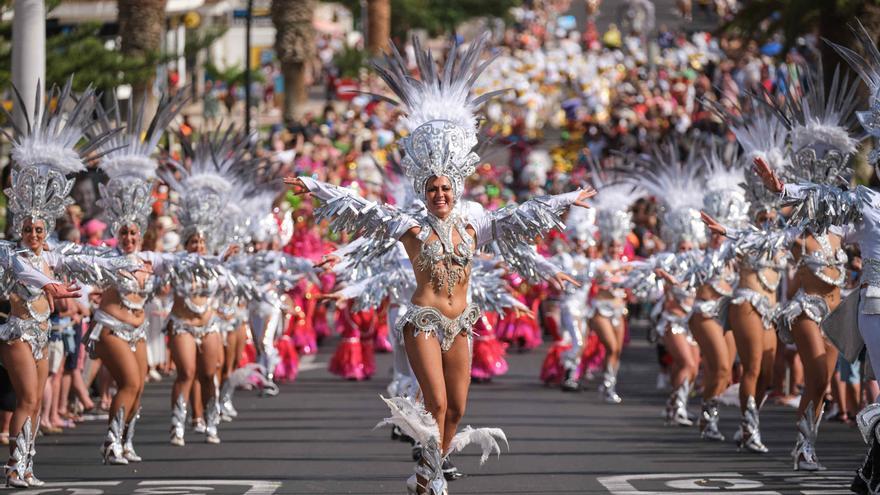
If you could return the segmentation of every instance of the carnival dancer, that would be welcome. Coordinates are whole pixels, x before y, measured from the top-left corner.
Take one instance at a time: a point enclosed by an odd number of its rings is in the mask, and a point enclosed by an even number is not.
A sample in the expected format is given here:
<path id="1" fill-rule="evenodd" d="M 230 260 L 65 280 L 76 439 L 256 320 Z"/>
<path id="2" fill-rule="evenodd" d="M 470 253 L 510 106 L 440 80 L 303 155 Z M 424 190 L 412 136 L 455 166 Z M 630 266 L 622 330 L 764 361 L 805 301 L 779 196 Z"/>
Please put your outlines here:
<path id="1" fill-rule="evenodd" d="M 828 161 L 838 165 L 828 169 L 823 181 L 785 184 L 776 170 L 764 160 L 755 160 L 755 170 L 769 190 L 782 196 L 793 209 L 789 221 L 794 225 L 808 228 L 815 234 L 823 235 L 834 225 L 843 227 L 844 242 L 858 243 L 862 254 L 864 269 L 861 274 L 859 291 L 854 291 L 822 324 L 822 328 L 834 341 L 848 360 L 853 360 L 863 348 L 867 349 L 874 374 L 880 377 L 880 302 L 880 199 L 876 191 L 863 186 L 848 188 L 851 163 L 843 147 L 828 149 Z M 866 54 L 865 58 L 845 46 L 830 44 L 852 67 L 868 87 L 871 97 L 868 110 L 856 112 L 861 125 L 872 138 L 880 137 L 880 129 L 875 125 L 880 113 L 880 55 L 872 38 L 859 23 L 853 31 Z M 880 494 L 880 404 L 867 405 L 857 416 L 857 423 L 864 439 L 870 448 L 850 487 L 853 492 L 860 494 Z M 868 156 L 877 173 L 879 154 L 875 151 Z M 806 158 L 820 150 L 810 151 L 813 143 L 805 143 L 807 147 Z M 848 140 L 838 140 L 837 145 L 846 144 Z M 854 328 L 852 321 L 857 321 L 858 333 Z"/>
<path id="2" fill-rule="evenodd" d="M 122 465 L 143 460 L 134 450 L 135 425 L 140 413 L 140 401 L 148 369 L 146 343 L 147 318 L 144 307 L 156 288 L 164 261 L 163 254 L 141 251 L 143 234 L 146 230 L 153 203 L 152 193 L 159 163 L 152 157 L 165 130 L 187 101 L 183 97 L 162 98 L 152 121 L 145 121 L 143 105 L 135 111 L 129 99 L 127 122 L 122 120 L 118 103 L 109 113 L 98 107 L 98 129 L 105 133 L 125 129 L 103 144 L 101 149 L 104 153 L 98 167 L 108 175 L 109 182 L 99 185 L 99 204 L 117 241 L 116 255 L 127 257 L 142 267 L 133 272 L 134 277 L 108 277 L 100 287 L 102 294 L 100 305 L 92 317 L 87 346 L 91 354 L 100 358 L 112 375 L 117 387 L 110 406 L 108 431 L 102 449 L 104 464 Z"/>
<path id="3" fill-rule="evenodd" d="M 478 144 L 474 111 L 493 94 L 472 98 L 469 88 L 488 62 L 478 63 L 487 37 L 482 37 L 460 56 L 454 45 L 441 72 L 436 69 L 432 56 L 413 40 L 422 80 L 413 79 L 397 49 L 385 59 L 387 65 L 376 70 L 406 107 L 405 124 L 411 133 L 400 141 L 404 151 L 403 164 L 416 192 L 424 198 L 428 214 L 417 219 L 393 207 L 365 200 L 346 190 L 305 177 L 287 179 L 299 194 L 310 192 L 326 203 L 315 212 L 321 217 L 335 217 L 331 227 L 385 240 L 384 250 L 393 248 L 399 238 L 413 263 L 417 288 L 395 330 L 403 333 L 409 360 L 418 379 L 424 400 L 424 409 L 403 398 L 385 400 L 392 410 L 391 421 L 423 445 L 422 456 L 415 473 L 407 482 L 408 492 L 440 494 L 447 492 L 442 466 L 445 457 L 479 438 L 485 447 L 498 446 L 492 436 L 502 436 L 500 430 L 465 430 L 453 436 L 464 412 L 470 378 L 470 337 L 480 309 L 467 301 L 468 281 L 475 249 L 494 240 L 505 260 L 517 264 L 530 274 L 572 283 L 572 278 L 562 273 L 541 273 L 533 260 L 524 256 L 534 238 L 560 225 L 559 216 L 571 204 L 584 205 L 593 192 L 583 190 L 552 197 L 545 197 L 469 220 L 454 214 L 455 203 L 461 198 L 466 178 L 474 172 L 479 156 L 471 150 Z"/>
<path id="4" fill-rule="evenodd" d="M 6 482 L 8 487 L 23 488 L 44 485 L 33 473 L 33 461 L 40 403 L 48 374 L 48 367 L 44 352 L 48 338 L 51 297 L 73 297 L 77 288 L 51 280 L 56 276 L 67 276 L 94 283 L 107 275 L 136 270 L 138 266 L 123 258 L 75 254 L 76 245 L 59 246 L 51 250 L 46 249 L 47 236 L 54 230 L 56 218 L 61 217 L 72 202 L 68 195 L 74 183 L 64 175 L 85 170 L 83 157 L 94 153 L 112 133 L 86 138 L 85 131 L 91 125 L 97 97 L 90 88 L 76 98 L 72 93 L 72 79 L 62 90 L 52 89 L 47 99 L 54 107 L 38 99 L 32 116 L 27 114 L 26 106 L 20 98 L 15 102 L 15 110 L 22 113 L 26 128 L 13 125 L 14 135 L 8 136 L 13 144 L 11 187 L 5 190 L 13 220 L 12 231 L 19 240 L 19 253 L 6 273 L 14 275 L 14 281 L 4 280 L 3 288 L 11 303 L 11 316 L 0 328 L 0 359 L 7 370 L 16 396 L 16 406 L 10 425 L 10 457 L 6 467 Z M 7 112 L 8 122 L 16 121 Z"/>
<path id="5" fill-rule="evenodd" d="M 736 247 L 729 252 L 736 257 L 739 279 L 730 302 L 728 317 L 743 370 L 739 386 L 741 425 L 735 436 L 739 448 L 758 453 L 769 452 L 761 440 L 759 414 L 772 380 L 773 364 L 777 342 L 774 325 L 778 310 L 777 292 L 789 255 L 787 246 L 791 239 L 790 233 L 781 229 L 777 220 L 778 197 L 767 192 L 754 173 L 747 173 L 745 185 L 746 197 L 750 206 L 749 212 L 752 225 L 742 230 L 726 229 L 704 212 L 703 217 L 711 231 L 732 238 Z M 787 158 L 785 150 L 788 133 L 783 124 L 774 117 L 771 110 L 755 101 L 750 113 L 738 117 L 719 105 L 715 110 L 731 123 L 731 129 L 742 148 L 746 161 L 760 157 L 776 170 L 781 170 L 786 166 Z"/>
<path id="6" fill-rule="evenodd" d="M 172 355 L 177 371 L 177 377 L 172 388 L 171 444 L 178 446 L 184 446 L 184 429 L 187 412 L 187 399 L 191 394 L 195 379 L 199 381 L 204 413 L 206 442 L 216 444 L 220 442 L 218 431 L 220 416 L 216 378 L 223 352 L 220 330 L 214 317 L 217 293 L 223 285 L 235 283 L 235 276 L 221 264 L 240 249 L 232 244 L 220 258 L 208 256 L 221 241 L 221 216 L 216 213 L 222 211 L 231 188 L 229 170 L 244 154 L 243 139 L 236 136 L 231 126 L 227 131 L 203 134 L 195 150 L 186 140 L 187 153 L 191 159 L 189 166 L 173 164 L 173 168 L 181 175 L 179 180 L 171 170 L 163 170 L 162 177 L 179 196 L 178 220 L 182 228 L 182 239 L 185 251 L 166 269 L 174 294 L 174 301 L 169 318 L 168 330 Z M 223 157 L 219 164 L 214 157 Z"/>
<path id="7" fill-rule="evenodd" d="M 694 147 L 686 157 L 679 156 L 679 142 L 669 141 L 654 150 L 649 157 L 635 159 L 640 166 L 632 175 L 631 180 L 648 194 L 657 198 L 661 204 L 661 236 L 670 252 L 655 255 L 652 265 L 664 283 L 663 298 L 657 305 L 655 310 L 658 316 L 655 332 L 673 359 L 673 365 L 670 375 L 672 390 L 666 405 L 666 425 L 689 426 L 693 424 L 687 410 L 687 402 L 699 368 L 699 350 L 688 326 L 688 317 L 694 304 L 695 292 L 693 285 L 682 279 L 699 258 L 697 250 L 706 243 L 705 227 L 701 223 L 699 210 L 702 206 L 702 181 L 698 171 L 702 163 Z M 683 256 L 668 256 L 673 253 L 683 253 Z"/>
<path id="8" fill-rule="evenodd" d="M 608 403 L 620 403 L 622 399 L 617 392 L 617 379 L 626 330 L 626 292 L 622 286 L 625 273 L 629 268 L 625 263 L 627 259 L 625 253 L 627 238 L 633 227 L 632 216 L 628 208 L 631 198 L 637 193 L 631 184 L 624 183 L 621 175 L 613 171 L 600 169 L 597 163 L 591 161 L 591 183 L 597 194 L 590 200 L 596 211 L 596 228 L 599 238 L 597 256 L 591 261 L 598 264 L 593 270 L 594 276 L 587 312 L 588 328 L 597 335 L 605 350 L 603 372 L 599 389 L 600 399 Z"/>
<path id="9" fill-rule="evenodd" d="M 838 306 L 841 300 L 841 289 L 846 283 L 848 257 L 842 247 L 841 232 L 837 227 L 824 231 L 815 231 L 807 227 L 791 246 L 796 272 L 788 291 L 793 296 L 780 310 L 778 332 L 781 340 L 786 343 L 794 342 L 804 367 L 804 391 L 798 407 L 797 436 L 792 454 L 794 470 L 816 471 L 823 469 L 817 458 L 815 446 L 824 409 L 824 395 L 836 368 L 838 351 L 819 328 L 825 317 Z M 827 94 L 821 64 L 817 67 L 801 67 L 798 90 L 787 84 L 784 104 L 776 114 L 789 129 L 791 141 L 789 168 L 783 172 L 793 182 L 819 183 L 847 187 L 852 179 L 850 160 L 856 154 L 858 142 L 849 131 L 855 123 L 855 112 L 860 100 L 856 97 L 857 85 L 851 83 L 836 70 Z"/>
<path id="10" fill-rule="evenodd" d="M 701 439 L 723 441 L 724 437 L 719 428 L 719 397 L 731 382 L 732 370 L 736 356 L 736 346 L 727 319 L 727 310 L 738 276 L 733 262 L 726 261 L 725 250 L 730 248 L 730 242 L 717 233 L 711 232 L 699 270 L 708 275 L 696 289 L 696 297 L 688 321 L 688 325 L 700 349 L 703 367 L 703 385 L 702 404 L 699 422 Z M 748 225 L 748 203 L 740 185 L 744 180 L 742 159 L 735 152 L 726 162 L 719 147 L 713 146 L 705 157 L 705 193 L 702 198 L 703 210 L 726 225 L 739 229 Z"/>

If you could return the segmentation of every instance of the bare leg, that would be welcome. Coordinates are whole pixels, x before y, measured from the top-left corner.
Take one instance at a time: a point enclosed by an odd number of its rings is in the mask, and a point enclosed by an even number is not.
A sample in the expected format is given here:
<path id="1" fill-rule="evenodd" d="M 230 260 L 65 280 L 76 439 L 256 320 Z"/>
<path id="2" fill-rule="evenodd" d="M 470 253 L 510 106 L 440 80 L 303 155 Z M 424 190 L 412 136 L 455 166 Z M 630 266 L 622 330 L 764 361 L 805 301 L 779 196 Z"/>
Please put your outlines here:
<path id="1" fill-rule="evenodd" d="M 136 414 L 136 406 L 139 395 L 142 389 L 144 376 L 137 358 L 127 342 L 104 330 L 100 340 L 96 346 L 96 352 L 110 372 L 117 386 L 117 392 L 111 401 L 109 420 L 112 421 L 120 408 L 124 408 L 126 422 Z"/>
<path id="2" fill-rule="evenodd" d="M 196 374 L 196 345 L 192 336 L 186 333 L 180 333 L 173 336 L 170 340 L 171 355 L 177 370 L 177 376 L 172 388 L 171 401 L 171 407 L 173 408 L 179 396 L 183 396 L 185 400 L 189 398 Z"/>
<path id="3" fill-rule="evenodd" d="M 772 367 L 775 350 L 776 334 L 770 330 L 765 330 L 760 316 L 749 303 L 731 305 L 729 314 L 736 344 L 743 370 L 740 385 L 740 410 L 745 412 L 747 397 L 753 397 L 758 405 L 762 402 L 767 387 L 772 379 Z M 770 339 L 774 340 L 772 346 L 764 342 Z"/>
<path id="4" fill-rule="evenodd" d="M 689 325 L 703 357 L 704 380 L 703 400 L 710 400 L 720 395 L 730 383 L 732 370 L 732 361 L 723 329 L 715 319 L 698 314 L 694 314 L 690 320 Z"/>
<path id="5" fill-rule="evenodd" d="M 818 413 L 823 405 L 825 393 L 837 362 L 837 350 L 822 336 L 819 326 L 814 321 L 802 316 L 793 323 L 792 333 L 804 368 L 804 391 L 798 410 L 798 417 L 802 416 L 811 402 L 814 409 L 813 414 Z"/>
<path id="6" fill-rule="evenodd" d="M 442 354 L 443 373 L 447 396 L 447 408 L 442 440 L 442 453 L 447 453 L 452 439 L 465 412 L 470 381 L 471 350 L 470 341 L 466 336 L 460 334 L 448 351 Z"/>
<path id="7" fill-rule="evenodd" d="M 606 366 L 611 366 L 616 369 L 619 367 L 619 363 L 622 345 L 622 324 L 619 328 L 615 328 L 612 324 L 611 320 L 601 315 L 597 315 L 590 319 L 589 325 L 592 330 L 595 331 L 600 341 L 604 346 L 606 351 L 605 362 Z"/>
<path id="8" fill-rule="evenodd" d="M 679 387 L 687 380 L 690 384 L 696 375 L 699 360 L 694 358 L 693 347 L 688 341 L 686 336 L 682 334 L 674 334 L 668 329 L 664 335 L 664 345 L 672 357 L 674 363 L 671 378 L 673 388 Z"/>

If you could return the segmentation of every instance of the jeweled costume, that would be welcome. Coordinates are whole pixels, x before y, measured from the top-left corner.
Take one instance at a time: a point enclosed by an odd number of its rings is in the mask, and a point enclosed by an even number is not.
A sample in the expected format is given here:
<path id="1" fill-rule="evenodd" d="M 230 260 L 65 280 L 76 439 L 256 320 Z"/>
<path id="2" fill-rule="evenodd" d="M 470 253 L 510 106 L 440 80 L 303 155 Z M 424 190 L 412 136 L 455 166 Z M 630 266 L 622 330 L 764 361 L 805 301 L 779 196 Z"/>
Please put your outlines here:
<path id="1" fill-rule="evenodd" d="M 468 280 L 475 250 L 493 241 L 504 260 L 528 276 L 547 277 L 555 275 L 541 271 L 529 248 L 535 237 L 562 225 L 560 218 L 562 211 L 577 200 L 579 192 L 535 199 L 517 207 L 510 207 L 475 218 L 467 218 L 455 213 L 443 220 L 432 215 L 412 216 L 394 207 L 365 200 L 349 190 L 301 177 L 304 186 L 324 203 L 315 213 L 322 218 L 332 218 L 331 227 L 378 240 L 375 248 L 360 250 L 356 255 L 361 262 L 395 248 L 398 239 L 413 228 L 422 246 L 413 260 L 416 269 L 428 274 L 435 293 L 452 296 L 453 287 Z M 377 71 L 405 107 L 404 124 L 411 133 L 400 140 L 405 171 L 418 195 L 425 197 L 427 181 L 434 176 L 448 178 L 456 202 L 461 198 L 466 178 L 474 172 L 480 157 L 471 150 L 478 144 L 474 111 L 493 94 L 472 98 L 469 88 L 489 62 L 478 63 L 486 39 L 482 38 L 460 55 L 457 46 L 450 52 L 443 70 L 438 73 L 430 54 L 414 43 L 422 80 L 412 78 L 403 59 L 395 49 Z M 388 419 L 422 444 L 422 460 L 407 485 L 411 493 L 423 490 L 436 495 L 447 493 L 442 467 L 446 455 L 440 449 L 439 432 L 432 416 L 407 399 L 398 398 L 388 401 L 394 415 Z M 398 333 L 411 332 L 415 338 L 437 338 L 442 350 L 448 350 L 458 335 L 470 337 L 480 312 L 475 303 L 469 303 L 459 315 L 450 318 L 433 307 L 420 306 L 408 301 L 407 311 L 394 327 Z M 453 452 L 479 438 L 485 449 L 494 436 L 504 437 L 500 430 L 485 429 L 475 430 L 465 429 L 453 442 Z M 417 421 L 425 428 L 412 429 Z M 453 231 L 462 241 L 455 243 Z M 477 236 L 469 234 L 467 228 L 472 228 Z"/>

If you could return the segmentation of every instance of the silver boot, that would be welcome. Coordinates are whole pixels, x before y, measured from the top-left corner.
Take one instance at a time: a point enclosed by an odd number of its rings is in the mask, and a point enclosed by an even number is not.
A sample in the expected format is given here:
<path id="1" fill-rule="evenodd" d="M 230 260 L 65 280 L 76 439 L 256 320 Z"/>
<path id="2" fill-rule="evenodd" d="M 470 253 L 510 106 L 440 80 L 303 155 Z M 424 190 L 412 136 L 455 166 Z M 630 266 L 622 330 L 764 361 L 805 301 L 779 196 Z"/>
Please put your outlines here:
<path id="1" fill-rule="evenodd" d="M 29 442 L 29 446 L 24 475 L 24 479 L 27 483 L 29 487 L 39 487 L 45 485 L 45 483 L 34 475 L 34 464 L 33 459 L 36 453 L 35 449 L 36 431 L 34 428 L 28 436 Z M 38 426 L 41 422 L 41 416 L 38 414 L 36 423 Z"/>
<path id="2" fill-rule="evenodd" d="M 206 443 L 219 444 L 220 440 L 218 433 L 218 426 L 220 422 L 220 407 L 216 394 L 208 403 L 205 408 L 205 419 L 206 429 L 205 427 Z"/>
<path id="3" fill-rule="evenodd" d="M 134 449 L 133 442 L 136 424 L 140 416 L 141 409 L 139 408 L 137 412 L 127 425 L 124 433 L 123 456 L 130 462 L 141 462 L 142 458 L 138 455 Z"/>
<path id="4" fill-rule="evenodd" d="M 609 404 L 618 404 L 622 402 L 622 398 L 617 394 L 616 389 L 617 377 L 618 369 L 615 369 L 612 365 L 607 365 L 602 376 L 602 382 L 599 387 L 599 395 L 600 399 Z"/>
<path id="5" fill-rule="evenodd" d="M 125 423 L 125 411 L 124 407 L 120 407 L 110 421 L 102 450 L 103 463 L 113 465 L 128 465 L 128 460 L 124 457 L 123 440 L 123 431 Z"/>
<path id="6" fill-rule="evenodd" d="M 226 422 L 230 422 L 239 415 L 234 407 L 232 399 L 235 389 L 234 382 L 228 378 L 223 384 L 220 391 L 220 397 L 221 419 Z"/>
<path id="7" fill-rule="evenodd" d="M 759 411 L 755 400 L 753 396 L 749 396 L 747 400 L 745 410 L 742 414 L 740 429 L 737 443 L 740 451 L 744 449 L 757 453 L 765 453 L 769 452 L 766 446 L 762 443 L 760 429 Z"/>
<path id="8" fill-rule="evenodd" d="M 714 398 L 709 400 L 703 401 L 702 406 L 702 410 L 699 423 L 702 439 L 716 441 L 725 441 L 724 435 L 720 432 L 719 425 L 718 398 Z"/>
<path id="9" fill-rule="evenodd" d="M 424 495 L 447 495 L 447 482 L 444 476 L 442 467 L 443 463 L 443 457 L 437 444 L 435 439 L 431 439 L 428 443 L 423 446 L 421 459 L 415 468 L 415 472 L 407 481 L 407 491 L 409 495 L 413 495 L 418 494 L 420 489 L 423 490 Z"/>
<path id="10" fill-rule="evenodd" d="M 811 401 L 807 406 L 807 408 L 797 424 L 797 438 L 795 446 L 791 453 L 793 460 L 793 469 L 796 471 L 820 471 L 826 469 L 818 461 L 815 451 L 815 446 L 818 434 L 818 429 L 824 409 L 824 406 L 819 412 L 817 417 L 814 413 L 815 409 Z"/>
<path id="11" fill-rule="evenodd" d="M 686 427 L 693 426 L 693 421 L 688 417 L 687 405 L 689 390 L 689 385 L 686 379 L 681 385 L 672 391 L 667 402 L 666 409 L 666 426 L 676 425 Z"/>
<path id="12" fill-rule="evenodd" d="M 178 398 L 172 410 L 171 423 L 171 435 L 170 444 L 177 446 L 185 446 L 184 436 L 187 412 L 187 403 L 182 393 Z"/>
<path id="13" fill-rule="evenodd" d="M 875 403 L 867 406 L 857 415 L 856 422 L 865 442 L 869 447 L 865 458 L 850 486 L 850 490 L 855 493 L 864 493 L 875 494 L 880 493 L 880 444 L 878 440 L 880 436 L 880 404 Z"/>
<path id="14" fill-rule="evenodd" d="M 8 462 L 5 467 L 6 475 L 6 486 L 13 488 L 26 488 L 30 486 L 26 480 L 25 477 L 30 449 L 30 438 L 33 434 L 31 418 L 27 417 L 18 436 L 9 438 L 14 446 Z M 14 473 L 15 477 L 11 477 Z"/>

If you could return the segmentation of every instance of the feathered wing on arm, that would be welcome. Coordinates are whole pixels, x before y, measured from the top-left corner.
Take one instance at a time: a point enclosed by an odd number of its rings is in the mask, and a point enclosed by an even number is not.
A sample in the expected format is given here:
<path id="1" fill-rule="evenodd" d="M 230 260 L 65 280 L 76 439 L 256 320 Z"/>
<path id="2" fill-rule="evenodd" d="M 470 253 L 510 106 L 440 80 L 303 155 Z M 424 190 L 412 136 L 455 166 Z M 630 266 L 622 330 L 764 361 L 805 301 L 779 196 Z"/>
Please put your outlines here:
<path id="1" fill-rule="evenodd" d="M 68 243 L 63 243 L 51 251 L 43 251 L 43 257 L 56 274 L 64 275 L 90 285 L 103 285 L 109 277 L 124 276 L 121 272 L 132 272 L 142 267 L 140 261 L 134 261 L 124 256 L 115 255 L 112 251 L 103 251 L 96 248 Z"/>
<path id="2" fill-rule="evenodd" d="M 347 189 L 311 179 L 307 177 L 300 178 L 307 189 L 323 203 L 314 212 L 319 219 L 330 219 L 330 229 L 338 232 L 345 231 L 357 237 L 368 237 L 375 241 L 368 244 L 367 248 L 352 254 L 355 264 L 365 263 L 393 248 L 399 238 L 405 234 L 409 229 L 418 225 L 412 217 L 394 207 L 367 200 Z"/>
<path id="3" fill-rule="evenodd" d="M 522 275 L 532 281 L 548 279 L 560 271 L 550 263 L 541 261 L 532 248 L 537 237 L 543 236 L 552 229 L 565 229 L 561 217 L 565 210 L 577 200 L 579 191 L 552 196 L 544 196 L 530 200 L 520 205 L 508 207 L 469 219 L 471 226 L 475 229 L 478 247 L 494 241 L 502 258 Z"/>

